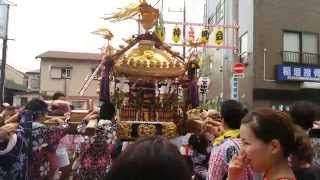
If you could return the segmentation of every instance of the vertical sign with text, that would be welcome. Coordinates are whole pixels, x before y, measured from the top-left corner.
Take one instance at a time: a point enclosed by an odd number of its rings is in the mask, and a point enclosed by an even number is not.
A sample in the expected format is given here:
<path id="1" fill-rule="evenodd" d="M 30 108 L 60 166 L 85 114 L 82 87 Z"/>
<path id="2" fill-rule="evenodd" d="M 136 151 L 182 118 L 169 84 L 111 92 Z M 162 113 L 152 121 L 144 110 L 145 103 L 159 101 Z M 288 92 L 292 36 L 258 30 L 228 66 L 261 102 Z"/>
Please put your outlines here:
<path id="1" fill-rule="evenodd" d="M 238 100 L 239 100 L 239 78 L 237 77 L 232 77 L 231 82 L 231 99 Z"/>
<path id="2" fill-rule="evenodd" d="M 1 1 L 0 4 L 0 38 L 4 38 L 7 37 L 7 25 L 8 15 L 8 11 L 9 5 L 5 4 L 1 4 Z"/>

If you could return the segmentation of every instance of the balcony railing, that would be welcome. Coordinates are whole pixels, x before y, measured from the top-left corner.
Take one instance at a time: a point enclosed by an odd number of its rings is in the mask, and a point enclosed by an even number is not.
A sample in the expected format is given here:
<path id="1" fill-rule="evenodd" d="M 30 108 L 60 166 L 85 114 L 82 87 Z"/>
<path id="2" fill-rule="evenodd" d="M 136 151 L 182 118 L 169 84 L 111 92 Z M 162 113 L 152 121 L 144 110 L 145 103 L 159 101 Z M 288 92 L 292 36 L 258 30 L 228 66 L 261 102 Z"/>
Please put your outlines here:
<path id="1" fill-rule="evenodd" d="M 319 60 L 319 54 L 311 53 L 302 52 L 286 51 L 281 51 L 282 56 L 284 64 L 285 63 L 294 63 L 298 64 L 315 65 L 320 65 Z"/>

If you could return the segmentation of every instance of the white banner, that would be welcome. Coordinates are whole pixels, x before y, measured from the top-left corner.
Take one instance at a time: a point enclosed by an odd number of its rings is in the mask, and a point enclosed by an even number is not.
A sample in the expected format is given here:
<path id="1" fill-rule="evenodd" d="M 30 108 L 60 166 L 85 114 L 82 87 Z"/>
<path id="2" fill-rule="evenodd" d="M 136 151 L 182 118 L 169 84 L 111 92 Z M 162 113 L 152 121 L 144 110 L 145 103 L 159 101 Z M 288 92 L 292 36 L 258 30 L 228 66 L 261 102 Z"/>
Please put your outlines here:
<path id="1" fill-rule="evenodd" d="M 209 77 L 200 77 L 198 81 L 198 85 L 200 88 L 200 93 L 203 94 L 207 93 L 209 87 L 210 81 Z"/>
<path id="2" fill-rule="evenodd" d="M 7 36 L 7 20 L 8 16 L 7 18 L 8 5 L 6 4 L 0 4 L 0 38 L 3 38 Z"/>

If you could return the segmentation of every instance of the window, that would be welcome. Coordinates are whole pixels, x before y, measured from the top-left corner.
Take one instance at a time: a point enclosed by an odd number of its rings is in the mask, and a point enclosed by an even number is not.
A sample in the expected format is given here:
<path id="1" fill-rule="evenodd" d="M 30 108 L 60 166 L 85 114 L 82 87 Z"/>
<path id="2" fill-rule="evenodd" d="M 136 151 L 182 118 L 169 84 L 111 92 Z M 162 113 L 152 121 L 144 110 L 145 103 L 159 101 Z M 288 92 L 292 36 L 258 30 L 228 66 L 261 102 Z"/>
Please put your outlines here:
<path id="1" fill-rule="evenodd" d="M 50 68 L 50 77 L 53 79 L 70 79 L 71 77 L 71 67 L 56 67 L 54 66 Z"/>
<path id="2" fill-rule="evenodd" d="M 214 16 L 213 15 L 209 17 L 208 20 L 208 24 L 213 24 Z"/>
<path id="3" fill-rule="evenodd" d="M 240 61 L 241 63 L 245 63 L 247 62 L 248 48 L 248 34 L 247 32 L 241 36 L 240 39 Z"/>
<path id="4" fill-rule="evenodd" d="M 220 0 L 217 5 L 216 8 L 216 24 L 219 24 L 223 18 L 224 14 L 223 9 L 224 8 L 221 0 Z"/>
<path id="5" fill-rule="evenodd" d="M 316 34 L 308 33 L 303 33 L 302 36 L 302 53 L 303 51 L 302 62 L 304 64 L 318 64 L 318 39 Z"/>
<path id="6" fill-rule="evenodd" d="M 54 79 L 60 79 L 61 77 L 61 68 L 53 67 L 50 69 L 50 77 Z"/>
<path id="7" fill-rule="evenodd" d="M 71 100 L 71 104 L 73 105 L 75 111 L 76 110 L 87 110 L 89 109 L 88 102 L 87 100 Z"/>
<path id="8" fill-rule="evenodd" d="M 300 49 L 300 42 L 299 33 L 293 32 L 285 32 L 283 38 L 283 44 L 284 54 L 283 61 L 286 62 L 299 63 Z"/>
<path id="9" fill-rule="evenodd" d="M 29 88 L 34 89 L 39 89 L 40 87 L 40 80 L 38 79 L 30 79 L 30 84 Z"/>
<path id="10" fill-rule="evenodd" d="M 318 35 L 313 33 L 291 32 L 284 32 L 283 37 L 283 62 L 294 63 L 309 64 L 313 65 L 317 65 L 319 64 L 318 59 Z"/>
<path id="11" fill-rule="evenodd" d="M 69 68 L 61 68 L 61 78 L 62 78 L 65 79 L 63 78 L 70 79 L 71 77 L 71 69 Z"/>

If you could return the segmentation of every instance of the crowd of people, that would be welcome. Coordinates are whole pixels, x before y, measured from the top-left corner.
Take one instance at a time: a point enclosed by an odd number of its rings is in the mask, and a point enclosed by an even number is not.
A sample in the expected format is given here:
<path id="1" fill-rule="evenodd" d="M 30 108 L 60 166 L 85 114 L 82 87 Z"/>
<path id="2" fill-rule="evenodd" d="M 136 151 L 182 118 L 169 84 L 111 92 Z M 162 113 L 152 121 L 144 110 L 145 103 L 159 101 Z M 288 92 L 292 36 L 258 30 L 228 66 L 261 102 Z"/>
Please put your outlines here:
<path id="1" fill-rule="evenodd" d="M 116 133 L 117 125 L 115 115 L 117 109 L 110 103 L 103 103 L 98 111 L 93 111 L 86 115 L 76 129 L 76 134 L 68 122 L 72 108 L 71 104 L 64 100 L 64 94 L 56 93 L 51 101 L 45 101 L 38 99 L 33 99 L 22 109 L 18 109 L 6 104 L 1 105 L 0 122 L 0 179 L 23 179 L 48 180 L 59 179 L 63 180 L 72 179 L 78 180 L 93 179 L 120 180 L 156 180 L 160 179 L 173 180 L 294 180 L 320 180 L 320 145 L 319 108 L 311 102 L 298 102 L 292 105 L 289 112 L 281 112 L 268 108 L 258 108 L 248 112 L 239 101 L 227 100 L 222 103 L 220 112 L 210 111 L 205 116 L 211 117 L 218 114 L 221 120 L 210 118 L 203 123 L 201 132 L 193 133 L 188 133 L 183 152 L 181 150 L 181 144 L 177 145 L 173 140 L 158 136 L 139 139 L 133 142 L 125 142 L 118 139 Z M 94 134 L 88 134 L 86 129 L 91 122 L 97 123 Z M 55 125 L 47 125 L 46 121 L 55 122 Z"/>

